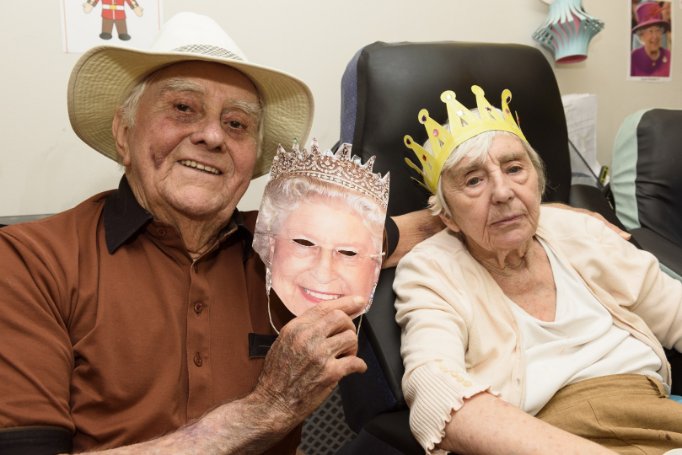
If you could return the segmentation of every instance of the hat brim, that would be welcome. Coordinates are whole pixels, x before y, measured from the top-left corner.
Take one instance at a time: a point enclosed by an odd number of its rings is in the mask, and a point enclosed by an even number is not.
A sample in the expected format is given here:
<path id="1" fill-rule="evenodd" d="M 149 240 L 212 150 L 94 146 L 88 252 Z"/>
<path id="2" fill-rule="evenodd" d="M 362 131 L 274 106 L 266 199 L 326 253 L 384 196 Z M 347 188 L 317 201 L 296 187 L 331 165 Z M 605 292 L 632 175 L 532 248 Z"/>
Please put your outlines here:
<path id="1" fill-rule="evenodd" d="M 314 110 L 313 96 L 307 85 L 298 79 L 281 71 L 243 61 L 217 56 L 183 52 L 151 52 L 108 46 L 92 48 L 82 56 L 74 67 L 69 80 L 67 99 L 69 117 L 74 131 L 85 143 L 109 158 L 117 160 L 117 151 L 111 128 L 115 111 L 133 87 L 146 76 L 159 69 L 171 64 L 189 61 L 203 61 L 219 63 L 237 69 L 250 78 L 256 87 L 264 105 L 263 116 L 264 135 L 261 146 L 261 153 L 254 168 L 252 179 L 269 172 L 272 159 L 279 144 L 290 145 L 294 140 L 305 143 L 311 127 Z"/>
<path id="2" fill-rule="evenodd" d="M 663 27 L 667 32 L 670 28 L 670 24 L 668 21 L 662 20 L 654 20 L 650 21 L 644 22 L 633 27 L 632 32 L 634 33 L 644 28 L 657 25 Z"/>

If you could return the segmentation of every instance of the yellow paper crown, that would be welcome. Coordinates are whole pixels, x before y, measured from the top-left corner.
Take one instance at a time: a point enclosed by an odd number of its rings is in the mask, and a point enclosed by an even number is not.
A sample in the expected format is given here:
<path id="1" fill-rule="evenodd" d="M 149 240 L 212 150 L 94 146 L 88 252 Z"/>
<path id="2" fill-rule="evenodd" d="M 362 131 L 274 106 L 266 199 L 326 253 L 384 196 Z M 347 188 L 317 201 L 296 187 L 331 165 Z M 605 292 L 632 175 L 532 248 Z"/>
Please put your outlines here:
<path id="1" fill-rule="evenodd" d="M 421 163 L 422 168 L 417 167 L 411 160 L 405 158 L 406 163 L 423 177 L 423 182 L 416 180 L 433 194 L 435 194 L 443 165 L 453 150 L 462 143 L 486 131 L 506 131 L 514 134 L 523 140 L 526 140 L 509 108 L 509 103 L 511 99 L 511 91 L 505 88 L 501 95 L 501 113 L 486 100 L 483 89 L 476 85 L 472 85 L 471 90 L 475 95 L 479 116 L 472 112 L 458 101 L 454 92 L 450 90 L 441 93 L 441 100 L 446 104 L 448 116 L 449 130 L 430 117 L 426 108 L 420 111 L 418 117 L 419 122 L 424 125 L 431 147 L 431 151 L 427 151 L 409 135 L 404 136 L 404 144 L 413 151 Z"/>

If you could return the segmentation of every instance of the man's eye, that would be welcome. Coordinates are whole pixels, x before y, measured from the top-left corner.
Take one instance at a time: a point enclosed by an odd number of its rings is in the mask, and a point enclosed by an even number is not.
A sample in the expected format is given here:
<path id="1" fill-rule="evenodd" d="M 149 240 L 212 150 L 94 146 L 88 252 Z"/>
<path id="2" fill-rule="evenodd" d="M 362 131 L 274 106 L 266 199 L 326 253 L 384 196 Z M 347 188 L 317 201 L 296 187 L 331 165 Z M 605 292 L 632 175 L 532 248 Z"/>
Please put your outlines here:
<path id="1" fill-rule="evenodd" d="M 517 173 L 521 171 L 522 169 L 522 167 L 518 165 L 513 165 L 515 166 L 510 166 L 508 169 L 508 173 Z"/>
<path id="2" fill-rule="evenodd" d="M 304 239 L 292 239 L 293 242 L 301 246 L 308 247 L 314 247 L 315 245 L 314 243 L 308 240 Z"/>
<path id="3" fill-rule="evenodd" d="M 243 123 L 239 121 L 236 120 L 232 120 L 227 122 L 230 128 L 237 129 L 245 129 L 246 127 L 247 126 Z"/>
<path id="4" fill-rule="evenodd" d="M 336 249 L 337 253 L 347 257 L 352 257 L 357 255 L 358 253 L 355 251 L 347 249 Z"/>
<path id="5" fill-rule="evenodd" d="M 182 103 L 176 103 L 175 106 L 176 109 L 182 112 L 187 112 L 190 110 L 190 106 L 186 104 Z"/>

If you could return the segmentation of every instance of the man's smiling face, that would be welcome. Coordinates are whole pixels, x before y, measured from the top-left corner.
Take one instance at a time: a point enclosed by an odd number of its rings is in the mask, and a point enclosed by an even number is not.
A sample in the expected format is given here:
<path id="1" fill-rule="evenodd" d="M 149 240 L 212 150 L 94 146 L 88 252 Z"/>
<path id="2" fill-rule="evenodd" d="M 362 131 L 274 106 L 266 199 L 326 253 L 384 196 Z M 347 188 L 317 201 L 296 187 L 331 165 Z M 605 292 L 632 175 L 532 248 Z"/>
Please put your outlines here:
<path id="1" fill-rule="evenodd" d="M 196 220 L 221 218 L 227 221 L 250 183 L 257 156 L 259 123 L 262 117 L 257 90 L 249 79 L 238 71 L 223 65 L 204 62 L 187 62 L 169 66 L 153 74 L 140 98 L 132 125 L 117 117 L 114 123 L 114 132 L 121 161 L 126 169 L 126 175 L 139 202 L 158 219 L 167 221 L 181 217 Z"/>

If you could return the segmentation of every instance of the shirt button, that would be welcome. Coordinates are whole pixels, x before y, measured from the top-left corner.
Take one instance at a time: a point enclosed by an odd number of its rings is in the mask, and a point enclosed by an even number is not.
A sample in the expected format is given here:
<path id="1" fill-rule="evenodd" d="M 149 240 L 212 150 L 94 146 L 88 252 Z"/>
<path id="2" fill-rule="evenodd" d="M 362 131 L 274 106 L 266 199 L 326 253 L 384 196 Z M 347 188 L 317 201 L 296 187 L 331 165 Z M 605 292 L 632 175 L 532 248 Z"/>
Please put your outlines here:
<path id="1" fill-rule="evenodd" d="M 203 360 L 201 354 L 202 353 L 196 352 L 193 359 L 194 363 L 197 367 L 201 367 L 203 364 Z"/>
<path id="2" fill-rule="evenodd" d="M 194 305 L 194 311 L 197 315 L 201 313 L 203 310 L 205 306 L 202 302 L 196 302 Z"/>

